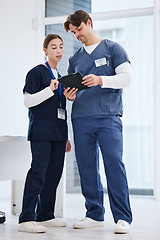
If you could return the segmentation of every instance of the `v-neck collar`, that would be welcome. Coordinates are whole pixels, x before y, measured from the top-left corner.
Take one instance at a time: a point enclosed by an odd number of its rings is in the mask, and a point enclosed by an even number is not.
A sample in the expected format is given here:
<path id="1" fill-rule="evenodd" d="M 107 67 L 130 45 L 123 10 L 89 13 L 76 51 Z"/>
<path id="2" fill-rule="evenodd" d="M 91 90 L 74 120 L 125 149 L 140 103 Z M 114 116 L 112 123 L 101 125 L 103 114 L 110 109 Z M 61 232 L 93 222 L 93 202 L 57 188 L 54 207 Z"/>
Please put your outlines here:
<path id="1" fill-rule="evenodd" d="M 97 48 L 101 45 L 102 41 L 105 41 L 102 39 L 94 49 L 91 53 L 88 53 L 84 46 L 82 48 L 88 55 L 92 55 L 93 52 L 94 54 L 94 50 L 95 52 Z"/>
<path id="2" fill-rule="evenodd" d="M 48 72 L 48 70 L 51 75 L 52 77 L 52 75 L 49 69 L 46 65 L 42 64 L 39 65 L 42 66 L 46 69 L 47 73 Z M 52 69 L 50 70 L 56 70 L 57 72 L 58 79 L 60 76 L 61 76 L 58 71 L 57 69 Z M 56 79 L 55 75 L 54 74 L 54 72 L 53 74 L 55 78 Z M 52 71 L 52 72 L 53 72 L 53 71 Z"/>

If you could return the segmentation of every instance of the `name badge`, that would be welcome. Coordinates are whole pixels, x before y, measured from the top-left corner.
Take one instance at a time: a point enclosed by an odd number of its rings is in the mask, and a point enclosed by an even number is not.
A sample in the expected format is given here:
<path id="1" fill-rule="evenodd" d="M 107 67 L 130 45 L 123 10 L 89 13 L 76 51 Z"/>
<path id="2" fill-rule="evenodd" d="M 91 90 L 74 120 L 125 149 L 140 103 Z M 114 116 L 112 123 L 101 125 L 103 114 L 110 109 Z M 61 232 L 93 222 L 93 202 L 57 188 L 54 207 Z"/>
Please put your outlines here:
<path id="1" fill-rule="evenodd" d="M 65 119 L 65 110 L 60 108 L 57 109 L 58 115 L 58 119 L 66 120 Z"/>
<path id="2" fill-rule="evenodd" d="M 109 65 L 109 61 L 108 60 L 107 62 L 105 57 L 103 58 L 102 58 L 95 60 L 95 63 L 96 67 L 102 66 L 105 65 Z"/>

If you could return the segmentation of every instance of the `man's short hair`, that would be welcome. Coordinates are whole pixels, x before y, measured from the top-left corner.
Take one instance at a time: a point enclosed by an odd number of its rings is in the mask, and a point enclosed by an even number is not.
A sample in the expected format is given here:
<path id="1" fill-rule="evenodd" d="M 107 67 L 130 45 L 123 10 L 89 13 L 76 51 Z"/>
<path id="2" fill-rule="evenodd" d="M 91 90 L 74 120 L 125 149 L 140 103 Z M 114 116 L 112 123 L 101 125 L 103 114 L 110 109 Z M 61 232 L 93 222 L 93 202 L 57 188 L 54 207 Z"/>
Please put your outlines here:
<path id="1" fill-rule="evenodd" d="M 88 13 L 82 10 L 78 10 L 73 13 L 74 14 L 69 15 L 64 23 L 64 27 L 67 33 L 70 29 L 69 26 L 71 23 L 74 27 L 75 26 L 79 27 L 82 22 L 85 22 L 83 23 L 87 24 L 88 19 L 91 20 L 91 25 L 93 28 L 92 20 Z"/>

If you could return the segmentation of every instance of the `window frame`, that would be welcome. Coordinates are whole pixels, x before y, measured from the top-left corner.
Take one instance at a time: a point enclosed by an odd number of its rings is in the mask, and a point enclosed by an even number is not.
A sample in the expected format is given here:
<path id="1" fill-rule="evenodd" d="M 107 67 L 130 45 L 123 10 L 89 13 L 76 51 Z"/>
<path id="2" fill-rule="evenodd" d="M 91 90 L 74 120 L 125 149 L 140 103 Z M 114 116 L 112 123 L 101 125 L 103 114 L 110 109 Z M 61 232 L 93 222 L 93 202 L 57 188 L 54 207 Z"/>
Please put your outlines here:
<path id="1" fill-rule="evenodd" d="M 107 12 L 90 13 L 91 17 L 95 20 L 102 20 L 122 18 L 153 15 L 154 28 L 153 32 L 154 52 L 154 79 L 153 87 L 154 103 L 154 140 L 154 197 L 156 200 L 160 200 L 160 160 L 159 162 L 160 156 L 160 114 L 160 80 L 159 82 L 160 76 L 160 67 L 159 69 L 160 63 L 160 0 L 153 0 L 153 7 L 141 8 L 124 10 Z M 49 17 L 45 17 L 45 1 L 41 0 L 41 7 L 43 3 L 43 14 L 41 10 L 41 16 L 39 19 L 39 30 L 38 35 L 39 39 L 39 43 L 42 42 L 45 35 L 45 26 L 52 24 L 63 24 L 67 17 L 68 16 Z M 41 52 L 41 46 L 40 43 L 37 47 L 37 52 Z M 42 56 L 39 55 L 39 60 L 42 60 Z"/>

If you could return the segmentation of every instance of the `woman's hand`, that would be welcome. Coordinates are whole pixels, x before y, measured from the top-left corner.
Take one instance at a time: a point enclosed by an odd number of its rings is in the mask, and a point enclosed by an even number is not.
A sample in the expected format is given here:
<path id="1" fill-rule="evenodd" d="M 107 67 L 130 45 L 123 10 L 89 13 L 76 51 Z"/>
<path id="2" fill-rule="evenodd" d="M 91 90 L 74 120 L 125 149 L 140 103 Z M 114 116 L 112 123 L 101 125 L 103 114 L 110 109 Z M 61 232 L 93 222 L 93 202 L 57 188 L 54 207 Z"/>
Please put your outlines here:
<path id="1" fill-rule="evenodd" d="M 67 140 L 66 147 L 65 153 L 66 152 L 70 152 L 71 150 L 71 145 L 70 140 Z"/>
<path id="2" fill-rule="evenodd" d="M 70 89 L 70 87 L 69 87 L 65 89 L 63 93 L 66 98 L 71 101 L 75 100 L 76 94 L 76 92 L 79 90 L 74 88 Z"/>
<path id="3" fill-rule="evenodd" d="M 102 80 L 100 76 L 97 76 L 93 74 L 88 74 L 90 75 L 87 75 L 84 77 L 83 78 L 82 84 L 87 85 L 89 87 L 100 85 L 102 86 Z"/>
<path id="4" fill-rule="evenodd" d="M 57 79 L 52 80 L 54 79 L 52 79 L 50 83 L 50 87 L 52 91 L 56 90 L 58 87 L 59 83 Z"/>

